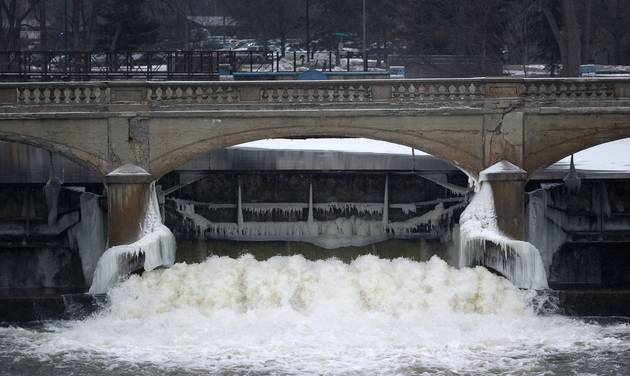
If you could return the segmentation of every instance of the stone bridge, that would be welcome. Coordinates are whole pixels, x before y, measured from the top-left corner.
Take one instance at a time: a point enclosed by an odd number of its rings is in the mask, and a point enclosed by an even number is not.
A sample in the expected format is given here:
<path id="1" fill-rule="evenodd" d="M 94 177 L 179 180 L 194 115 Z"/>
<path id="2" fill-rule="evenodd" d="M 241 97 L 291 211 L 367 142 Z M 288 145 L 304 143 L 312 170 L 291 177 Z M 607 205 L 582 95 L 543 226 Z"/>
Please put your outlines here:
<path id="1" fill-rule="evenodd" d="M 509 235 L 522 239 L 523 215 L 523 186 L 532 173 L 568 155 L 595 145 L 630 136 L 630 79 L 536 79 L 483 78 L 477 79 L 234 82 L 158 82 L 18 83 L 0 84 L 0 140 L 25 143 L 59 153 L 98 172 L 109 187 L 110 246 L 137 240 L 139 220 L 144 214 L 148 184 L 182 164 L 210 151 L 257 139 L 286 137 L 363 137 L 393 142 L 416 148 L 451 162 L 473 178 L 492 181 L 500 226 Z M 500 161 L 510 161 L 511 171 L 482 171 Z"/>

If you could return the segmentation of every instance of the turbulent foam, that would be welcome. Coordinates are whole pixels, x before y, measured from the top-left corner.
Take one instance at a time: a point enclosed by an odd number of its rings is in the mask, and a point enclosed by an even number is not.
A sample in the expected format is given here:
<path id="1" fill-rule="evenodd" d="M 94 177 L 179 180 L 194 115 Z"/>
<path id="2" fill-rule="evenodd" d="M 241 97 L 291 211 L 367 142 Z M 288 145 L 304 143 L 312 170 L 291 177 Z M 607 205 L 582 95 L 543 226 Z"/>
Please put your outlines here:
<path id="1" fill-rule="evenodd" d="M 462 313 L 496 313 L 525 314 L 526 308 L 518 290 L 507 281 L 480 267 L 472 269 L 455 269 L 436 257 L 423 264 L 405 259 L 385 260 L 372 256 L 361 256 L 349 265 L 337 260 L 310 262 L 300 256 L 276 257 L 260 262 L 248 255 L 237 259 L 225 257 L 213 257 L 200 264 L 177 264 L 166 270 L 159 270 L 139 276 L 133 276 L 110 292 L 112 314 L 120 318 L 141 317 L 182 309 L 194 309 L 208 314 L 225 309 L 240 312 L 268 309 L 285 308 L 309 315 L 322 309 L 331 309 L 348 312 L 379 312 L 391 314 L 401 314 L 409 312 Z"/>
<path id="2" fill-rule="evenodd" d="M 292 375 L 315 374 L 337 375 L 466 374 L 538 374 L 567 354 L 572 358 L 627 351 L 623 341 L 611 331 L 565 318 L 536 316 L 528 306 L 525 295 L 506 280 L 479 268 L 454 269 L 436 257 L 424 263 L 400 259 L 389 261 L 370 256 L 361 257 L 349 265 L 336 260 L 310 262 L 300 256 L 276 257 L 261 263 L 246 255 L 239 259 L 213 257 L 202 263 L 193 265 L 178 264 L 167 270 L 158 270 L 131 277 L 110 290 L 110 308 L 84 321 L 51 326 L 39 333 L 14 328 L 0 329 L 0 358 L 2 353 L 2 338 L 9 338 L 9 351 L 29 360 L 35 357 L 67 371 L 69 365 L 84 364 L 118 374 L 209 374 Z"/>
<path id="3" fill-rule="evenodd" d="M 504 275 L 518 287 L 530 289 L 544 289 L 548 288 L 546 273 L 542 259 L 538 249 L 528 242 L 511 239 L 500 231 L 497 223 L 492 189 L 490 184 L 482 183 L 472 200 L 460 217 L 460 257 L 459 266 L 483 265 L 495 269 Z"/>

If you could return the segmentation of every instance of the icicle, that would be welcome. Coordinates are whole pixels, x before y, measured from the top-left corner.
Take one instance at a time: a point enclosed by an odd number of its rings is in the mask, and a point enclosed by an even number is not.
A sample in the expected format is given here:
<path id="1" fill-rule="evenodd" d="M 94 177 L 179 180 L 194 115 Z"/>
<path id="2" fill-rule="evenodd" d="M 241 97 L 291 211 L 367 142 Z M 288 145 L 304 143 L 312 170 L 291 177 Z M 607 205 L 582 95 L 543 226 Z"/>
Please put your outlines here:
<path id="1" fill-rule="evenodd" d="M 384 191 L 384 201 L 383 205 L 382 216 L 383 228 L 386 230 L 389 222 L 389 199 L 388 184 L 389 176 L 387 173 L 386 175 Z"/>
<path id="2" fill-rule="evenodd" d="M 440 203 L 434 209 L 420 216 L 401 222 L 389 222 L 387 226 L 383 225 L 382 219 L 364 219 L 353 216 L 349 218 L 340 217 L 332 221 L 276 222 L 267 221 L 263 222 L 248 221 L 241 224 L 235 223 L 215 223 L 189 209 L 185 200 L 169 199 L 175 201 L 177 207 L 184 218 L 192 224 L 196 234 L 201 239 L 208 237 L 242 241 L 256 240 L 265 241 L 302 241 L 318 245 L 327 248 L 337 248 L 347 246 L 362 246 L 385 240 L 390 238 L 410 236 L 420 231 L 426 233 L 427 228 L 433 229 L 443 218 L 451 218 L 455 210 L 459 210 L 463 204 L 451 206 L 447 209 Z M 382 210 L 383 204 L 377 204 Z"/>
<path id="3" fill-rule="evenodd" d="M 571 155 L 570 168 L 569 172 L 563 180 L 565 185 L 570 193 L 574 193 L 580 190 L 581 184 L 581 178 L 577 172 L 574 163 L 574 157 L 575 156 Z"/>
<path id="4" fill-rule="evenodd" d="M 307 218 L 308 223 L 313 223 L 314 221 L 313 208 L 313 192 L 312 181 L 309 185 L 309 193 L 308 220 Z"/>
<path id="5" fill-rule="evenodd" d="M 239 177 L 238 182 L 238 191 L 237 212 L 237 218 L 238 228 L 242 228 L 244 222 L 243 215 L 242 200 L 241 185 L 241 181 Z"/>
<path id="6" fill-rule="evenodd" d="M 49 177 L 46 184 L 44 188 L 45 197 L 48 210 L 48 225 L 52 226 L 56 223 L 57 219 L 58 211 L 58 203 L 59 195 L 61 191 L 62 182 L 56 175 L 54 170 L 53 157 L 52 152 L 49 152 Z"/>

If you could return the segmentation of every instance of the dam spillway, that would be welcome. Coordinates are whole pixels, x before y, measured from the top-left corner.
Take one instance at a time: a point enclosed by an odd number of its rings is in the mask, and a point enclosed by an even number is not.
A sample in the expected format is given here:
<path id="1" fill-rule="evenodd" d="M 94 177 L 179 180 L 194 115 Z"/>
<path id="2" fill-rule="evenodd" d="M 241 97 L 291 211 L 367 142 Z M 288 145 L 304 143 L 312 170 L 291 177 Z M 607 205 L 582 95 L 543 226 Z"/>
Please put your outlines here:
<path id="1" fill-rule="evenodd" d="M 106 308 L 76 324 L 49 326 L 50 331 L 24 333 L 14 328 L 0 328 L 0 364 L 14 350 L 33 363 L 43 356 L 76 371 L 93 372 L 98 365 L 85 361 L 85 345 L 97 350 L 105 362 L 147 362 L 146 374 L 163 372 L 161 359 L 168 353 L 170 371 L 188 373 L 191 366 L 211 372 L 247 369 L 254 373 L 283 372 L 294 368 L 289 359 L 302 358 L 301 372 L 343 373 L 357 368 L 352 359 L 369 359 L 360 372 L 439 372 L 446 369 L 474 372 L 527 370 L 539 362 L 541 354 L 551 354 L 562 362 L 545 361 L 545 366 L 560 372 L 577 365 L 569 360 L 576 354 L 600 354 L 615 349 L 621 363 L 626 355 L 626 325 L 616 322 L 605 327 L 546 314 L 557 311 L 559 303 L 602 315 L 602 307 L 614 300 L 617 308 L 624 307 L 625 276 L 609 272 L 611 257 L 617 257 L 619 271 L 624 268 L 620 242 L 611 253 L 610 240 L 622 241 L 625 203 L 623 174 L 602 179 L 582 174 L 579 190 L 567 192 L 557 171 L 545 171 L 527 187 L 528 233 L 542 250 L 551 287 L 569 287 L 582 294 L 594 288 L 618 289 L 606 300 L 593 300 L 593 295 L 531 294 L 481 267 L 455 269 L 442 260 L 455 263 L 459 217 L 471 198 L 467 175 L 434 157 L 243 149 L 227 149 L 202 157 L 161 178 L 155 191 L 161 217 L 178 239 L 177 265 L 132 276 L 109 290 L 107 303 L 71 293 L 86 290 L 94 260 L 80 240 L 106 231 L 93 231 L 103 224 L 107 207 L 102 183 L 71 163 L 41 155 L 45 167 L 29 169 L 31 176 L 13 175 L 1 184 L 0 192 L 13 210 L 3 218 L 3 269 L 12 291 L 50 287 L 62 296 L 61 303 L 35 296 L 29 309 L 27 299 L 6 295 L 0 299 L 12 307 L 14 317 L 83 318 L 97 306 Z M 45 192 L 53 175 L 63 183 L 57 197 L 56 220 L 49 224 L 51 208 Z M 287 231 L 287 222 L 306 230 L 317 224 L 318 237 Z M 444 347 L 456 349 L 446 357 L 426 358 L 425 353 L 439 353 Z M 387 358 L 367 356 L 376 343 Z M 562 235 L 556 226 L 540 227 L 539 218 L 561 225 Z M 420 364 L 399 368 L 409 357 L 417 358 Z M 574 201 L 591 210 L 576 212 L 571 210 Z M 63 253 L 51 253 L 45 248 L 55 243 Z M 138 372 L 119 365 L 121 375 Z M 469 356 L 481 345 L 484 355 Z M 502 366 L 487 368 L 501 356 Z M 605 364 L 595 362 L 586 369 L 602 368 Z M 17 275 L 38 276 L 22 281 Z M 407 345 L 420 349 L 410 354 Z M 229 336 L 218 327 L 230 328 Z M 136 265 L 146 262 L 141 254 Z M 42 153 L 34 149 L 20 152 Z"/>
<path id="2" fill-rule="evenodd" d="M 186 164 L 161 179 L 156 186 L 163 219 L 179 239 L 179 261 L 202 261 L 211 254 L 235 256 L 249 252 L 262 259 L 277 255 L 302 254 L 311 259 L 338 257 L 348 262 L 360 255 L 369 253 L 391 258 L 402 256 L 424 262 L 434 254 L 457 265 L 457 228 L 460 215 L 469 199 L 468 177 L 451 165 L 429 156 L 315 151 L 240 149 L 231 148 L 213 152 Z M 102 196 L 106 194 L 98 177 L 75 163 L 40 149 L 2 142 L 3 194 L 7 203 L 3 226 L 4 288 L 61 288 L 82 292 L 90 283 L 99 251 L 87 251 L 88 245 L 79 246 L 80 228 L 101 228 L 85 219 L 89 194 L 98 218 L 103 218 L 107 209 Z M 553 168 L 539 173 L 530 181 L 527 195 L 528 229 L 530 241 L 541 250 L 550 284 L 557 287 L 600 287 L 622 288 L 626 285 L 625 274 L 613 272 L 625 266 L 624 240 L 625 174 L 582 174 L 581 189 L 567 197 L 560 183 L 565 174 Z M 50 180 L 50 176 L 58 176 L 63 183 L 59 198 L 58 219 L 52 228 L 48 223 L 49 210 L 42 187 Z M 592 210 L 577 212 L 570 207 L 587 203 Z M 24 268 L 40 266 L 41 271 L 33 273 Z M 541 225 L 543 216 L 548 218 L 549 226 Z M 564 204 L 554 205 L 553 200 L 563 200 Z M 93 248 L 103 248 L 101 239 Z M 42 262 L 26 264 L 26 260 L 37 260 Z"/>

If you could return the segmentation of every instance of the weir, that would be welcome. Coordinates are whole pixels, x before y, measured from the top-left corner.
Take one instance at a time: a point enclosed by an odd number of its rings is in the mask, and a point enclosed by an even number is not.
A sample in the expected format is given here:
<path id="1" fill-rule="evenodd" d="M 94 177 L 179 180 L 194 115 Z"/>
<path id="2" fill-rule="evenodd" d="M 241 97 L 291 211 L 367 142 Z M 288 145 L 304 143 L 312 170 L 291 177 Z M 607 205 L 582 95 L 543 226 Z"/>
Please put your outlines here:
<path id="1" fill-rule="evenodd" d="M 105 239 L 114 250 L 103 260 L 104 270 L 92 292 L 104 291 L 120 277 L 137 269 L 148 270 L 175 262 L 170 231 L 158 223 L 163 219 L 182 245 L 180 260 L 201 261 L 212 254 L 236 257 L 247 251 L 262 259 L 278 254 L 302 254 L 312 259 L 338 257 L 350 261 L 359 255 L 369 253 L 388 258 L 403 256 L 422 261 L 436 254 L 453 264 L 463 266 L 484 265 L 504 275 L 518 286 L 528 288 L 547 288 L 547 275 L 570 274 L 558 260 L 552 268 L 553 256 L 568 239 L 568 235 L 550 237 L 549 232 L 528 230 L 526 236 L 534 245 L 521 241 L 526 197 L 521 195 L 526 179 L 525 171 L 508 162 L 501 162 L 482 172 L 478 192 L 471 195 L 465 174 L 433 158 L 389 155 L 291 151 L 267 151 L 252 149 L 227 149 L 203 157 L 160 179 L 154 192 L 150 174 L 140 167 L 128 165 L 110 173 L 105 180 L 107 200 L 96 206 L 98 195 L 78 192 L 77 200 L 81 202 L 80 223 L 69 231 L 70 248 L 78 249 L 83 279 L 76 286 L 91 285 L 97 260 L 105 250 Z M 547 215 L 537 196 L 548 195 L 548 188 L 531 193 L 527 206 L 531 224 L 533 216 Z M 73 191 L 65 187 L 60 190 L 60 201 Z M 46 222 L 51 221 L 49 198 L 46 202 Z M 45 168 L 41 172 L 41 182 L 51 179 Z M 58 217 L 64 218 L 64 204 L 58 204 Z M 102 220 L 104 214 L 93 214 L 108 211 L 109 227 Z M 67 220 L 52 219 L 57 226 Z M 474 197 L 467 210 L 462 213 L 470 198 Z M 71 169 L 63 172 L 76 175 Z M 145 238 L 153 233 L 148 243 Z M 88 174 L 85 179 L 90 187 Z"/>
<path id="2" fill-rule="evenodd" d="M 76 279 L 72 286 L 90 285 L 96 257 L 107 248 L 114 248 L 106 276 L 93 291 L 103 291 L 116 277 L 139 268 L 151 269 L 173 264 L 172 236 L 154 221 L 147 225 L 147 217 L 161 218 L 185 246 L 182 254 L 201 260 L 212 253 L 236 257 L 247 251 L 272 256 L 271 247 L 282 248 L 281 254 L 357 255 L 372 253 L 393 258 L 392 246 L 417 248 L 420 262 L 435 254 L 457 266 L 486 265 L 522 288 L 547 288 L 547 275 L 572 275 L 552 268 L 573 268 L 554 260 L 554 255 L 575 252 L 561 249 L 571 238 L 557 228 L 552 236 L 530 229 L 538 225 L 534 219 L 548 216 L 546 191 L 524 195 L 527 185 L 536 182 L 537 169 L 570 149 L 551 148 L 544 143 L 561 128 L 565 135 L 588 133 L 587 123 L 597 120 L 599 137 L 567 142 L 561 146 L 575 149 L 626 135 L 626 80 L 583 81 L 475 80 L 386 82 L 368 81 L 312 87 L 310 83 L 251 83 L 182 85 L 178 88 L 150 83 L 87 84 L 76 89 L 85 94 L 74 102 L 47 97 L 52 89 L 38 89 L 35 84 L 3 86 L 6 112 L 0 120 L 0 139 L 30 143 L 59 152 L 92 169 L 88 173 L 77 164 L 47 153 L 30 175 L 21 174 L 20 155 L 36 156 L 33 148 L 19 149 L 12 143 L 2 143 L 10 179 L 19 184 L 31 184 L 44 176 L 47 224 L 57 235 L 76 234 L 61 246 L 81 251 L 69 259 L 81 264 L 82 280 Z M 238 142 L 275 136 L 367 135 L 422 148 L 457 165 L 459 169 L 433 158 L 331 153 L 220 149 Z M 74 146 L 41 139 L 40 130 L 58 127 L 62 118 L 65 133 L 82 122 L 90 139 Z M 60 203 L 73 185 L 101 197 L 98 208 L 86 198 L 85 209 L 66 213 Z M 91 227 L 82 219 L 99 210 L 107 213 L 107 233 L 94 242 L 108 245 L 87 245 L 82 233 Z M 33 196 L 26 194 L 23 201 L 25 239 L 31 237 Z M 26 115 L 28 126 L 16 132 L 15 122 Z M 216 249 L 199 253 L 200 242 L 206 242 Z M 99 106 L 108 106 L 107 115 L 97 114 Z M 573 187 L 574 174 L 567 178 L 564 185 Z M 151 209 L 153 193 L 160 209 Z M 158 234 L 148 244 L 143 239 L 154 233 Z M 299 108 L 299 113 L 287 109 L 286 104 Z M 84 135 L 67 137 L 72 143 Z M 470 181 L 478 192 L 471 195 Z M 75 105 L 81 111 L 70 113 Z M 405 250 L 400 255 L 414 254 Z"/>

